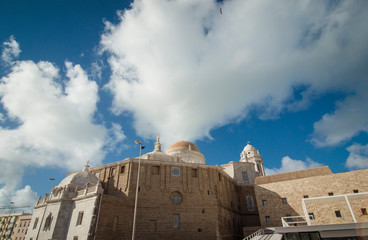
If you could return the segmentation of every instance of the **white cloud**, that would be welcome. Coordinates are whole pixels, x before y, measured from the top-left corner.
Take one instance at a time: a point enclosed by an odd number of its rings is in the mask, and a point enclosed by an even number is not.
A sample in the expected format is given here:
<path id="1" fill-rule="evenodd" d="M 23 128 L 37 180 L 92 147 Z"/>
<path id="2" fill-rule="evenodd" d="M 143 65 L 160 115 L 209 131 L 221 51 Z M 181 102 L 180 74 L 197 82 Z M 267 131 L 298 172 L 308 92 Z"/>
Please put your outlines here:
<path id="1" fill-rule="evenodd" d="M 108 134 L 109 134 L 108 143 L 107 141 L 106 145 L 110 146 L 110 151 L 114 151 L 120 154 L 121 152 L 126 146 L 121 143 L 126 139 L 126 137 L 122 128 L 119 124 L 115 123 L 112 123 L 112 127 L 110 128 Z"/>
<path id="2" fill-rule="evenodd" d="M 117 115 L 126 112 L 133 113 L 135 129 L 139 135 L 151 139 L 158 131 L 166 145 L 181 139 L 194 140 L 209 136 L 212 129 L 243 117 L 252 109 L 256 109 L 262 119 L 275 118 L 285 109 L 296 110 L 308 105 L 310 97 L 328 91 L 338 91 L 354 92 L 361 81 L 367 81 L 367 69 L 365 65 L 368 60 L 366 40 L 368 36 L 368 29 L 363 24 L 368 21 L 368 7 L 365 1 L 342 1 L 334 5 L 329 2 L 291 1 L 282 5 L 276 2 L 234 0 L 222 2 L 223 15 L 219 13 L 219 3 L 213 0 L 198 1 L 194 0 L 187 1 L 144 0 L 134 2 L 131 9 L 122 13 L 120 24 L 106 23 L 106 32 L 102 35 L 101 46 L 103 51 L 109 53 L 109 63 L 113 73 L 109 82 L 106 86 L 114 95 L 113 110 Z M 305 92 L 301 93 L 304 98 L 298 101 L 292 99 L 294 86 L 306 86 Z"/>
<path id="3" fill-rule="evenodd" d="M 102 74 L 102 70 L 101 63 L 95 62 L 93 62 L 91 66 L 91 77 L 98 79 L 101 79 Z"/>
<path id="4" fill-rule="evenodd" d="M 11 211 L 19 212 L 20 211 L 29 212 L 33 212 L 33 206 L 36 204 L 37 200 L 37 193 L 33 191 L 29 185 L 26 185 L 23 189 L 15 190 L 14 188 L 10 187 L 10 188 L 7 186 L 0 189 L 0 206 L 7 209 L 0 210 L 0 213 L 7 213 Z M 10 203 L 12 202 L 13 204 Z"/>
<path id="5" fill-rule="evenodd" d="M 57 68 L 48 62 L 34 63 L 30 61 L 22 61 L 16 63 L 9 75 L 1 79 L 2 84 L 0 90 L 1 101 L 10 118 L 18 121 L 20 125 L 14 129 L 2 129 L 0 140 L 2 144 L 0 154 L 0 161 L 21 161 L 27 164 L 34 164 L 39 167 L 51 164 L 71 169 L 79 168 L 83 164 L 87 159 L 94 163 L 98 163 L 104 158 L 103 146 L 107 130 L 101 125 L 93 124 L 93 117 L 98 99 L 97 92 L 98 88 L 96 83 L 88 80 L 86 75 L 79 65 L 73 66 L 66 62 L 68 80 L 66 84 L 64 93 L 62 86 L 56 82 L 59 77 Z"/>
<path id="6" fill-rule="evenodd" d="M 368 144 L 363 146 L 363 145 L 355 143 L 350 146 L 346 149 L 349 151 L 349 155 L 346 162 L 346 167 L 348 167 L 350 169 L 367 169 L 368 167 Z"/>
<path id="7" fill-rule="evenodd" d="M 97 110 L 96 105 L 98 101 L 98 87 L 96 82 L 89 80 L 85 72 L 80 65 L 74 65 L 69 62 L 65 62 L 67 79 L 63 79 L 59 74 L 58 68 L 49 62 L 43 61 L 36 63 L 29 61 L 18 61 L 13 63 L 10 73 L 0 79 L 0 93 L 1 103 L 11 121 L 19 124 L 13 128 L 0 127 L 0 177 L 0 184 L 3 194 L 15 191 L 22 183 L 23 169 L 29 166 L 35 167 L 56 166 L 69 170 L 81 169 L 88 159 L 92 165 L 100 164 L 108 151 L 125 138 L 121 130 L 118 134 L 117 126 L 113 126 L 113 130 L 107 129 L 104 125 L 95 123 L 94 115 Z"/>
<path id="8" fill-rule="evenodd" d="M 3 49 L 1 57 L 4 62 L 8 64 L 10 64 L 13 60 L 14 58 L 18 57 L 21 51 L 18 44 L 15 39 L 14 36 L 10 36 L 9 41 L 3 43 Z"/>
<path id="9" fill-rule="evenodd" d="M 355 94 L 346 98 L 342 101 L 337 103 L 337 110 L 332 114 L 325 114 L 322 119 L 314 124 L 314 133 L 311 140 L 314 144 L 321 147 L 335 145 L 348 140 L 362 131 L 368 132 L 368 109 L 367 105 L 368 101 L 368 80 L 358 86 Z"/>
<path id="10" fill-rule="evenodd" d="M 309 158 L 306 159 L 306 161 L 298 160 L 294 160 L 289 157 L 290 156 L 286 156 L 282 158 L 281 163 L 282 164 L 280 168 L 275 168 L 271 169 L 265 168 L 266 174 L 266 175 L 270 175 L 288 172 L 306 169 L 319 167 L 323 165 L 319 164 L 321 163 L 315 162 Z"/>

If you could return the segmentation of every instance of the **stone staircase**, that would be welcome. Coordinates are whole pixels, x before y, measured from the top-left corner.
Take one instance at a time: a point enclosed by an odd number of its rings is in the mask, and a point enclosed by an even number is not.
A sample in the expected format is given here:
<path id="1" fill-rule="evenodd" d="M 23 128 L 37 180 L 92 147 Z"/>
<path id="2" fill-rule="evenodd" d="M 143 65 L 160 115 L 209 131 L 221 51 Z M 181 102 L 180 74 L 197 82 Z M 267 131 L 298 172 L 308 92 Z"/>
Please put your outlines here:
<path id="1" fill-rule="evenodd" d="M 280 240 L 284 237 L 283 236 L 282 234 L 275 233 L 271 230 L 267 229 L 261 229 L 257 231 L 242 240 Z"/>

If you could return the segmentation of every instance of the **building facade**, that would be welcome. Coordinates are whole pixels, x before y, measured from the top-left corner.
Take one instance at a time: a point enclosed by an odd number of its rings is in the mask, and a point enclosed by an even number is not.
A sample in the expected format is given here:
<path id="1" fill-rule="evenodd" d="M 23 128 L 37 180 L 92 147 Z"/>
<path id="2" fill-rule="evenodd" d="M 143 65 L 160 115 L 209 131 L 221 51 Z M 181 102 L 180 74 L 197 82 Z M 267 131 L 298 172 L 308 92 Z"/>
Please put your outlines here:
<path id="1" fill-rule="evenodd" d="M 87 164 L 82 171 L 71 173 L 43 199 L 38 199 L 26 239 L 32 240 L 41 239 L 66 239 L 70 240 L 93 239 L 132 239 L 132 233 L 136 190 L 138 191 L 135 239 L 241 239 L 261 228 L 282 226 L 286 224 L 324 224 L 344 222 L 368 222 L 366 214 L 368 182 L 367 176 L 368 170 L 364 170 L 338 174 L 333 174 L 328 167 L 324 167 L 268 176 L 265 175 L 262 157 L 257 149 L 248 143 L 241 152 L 239 161 L 233 161 L 223 165 L 207 165 L 205 157 L 194 144 L 184 141 L 176 142 L 163 153 L 158 137 L 154 150 L 138 158 L 128 158 L 121 161 L 90 168 Z M 137 190 L 138 170 L 139 172 L 139 184 Z M 300 220 L 292 220 L 296 216 Z"/>
<path id="2" fill-rule="evenodd" d="M 290 222 L 297 225 L 301 222 L 305 222 L 309 225 L 340 224 L 347 223 L 368 222 L 367 207 L 368 209 L 368 170 L 362 170 L 333 174 L 328 167 L 320 167 L 318 168 L 310 169 L 280 174 L 260 177 L 256 179 L 255 190 L 261 226 L 266 227 L 282 226 Z"/>
<path id="3" fill-rule="evenodd" d="M 100 197 L 103 191 L 100 183 L 97 177 L 89 172 L 87 164 L 82 171 L 73 173 L 66 177 L 59 185 L 52 189 L 51 193 L 43 199 L 39 199 L 35 207 L 32 219 L 28 230 L 27 239 L 31 240 L 42 239 L 69 239 L 73 240 L 88 239 L 92 236 L 95 228 Z"/>
<path id="4" fill-rule="evenodd" d="M 242 239 L 244 226 L 258 226 L 259 222 L 255 199 L 254 187 L 249 180 L 245 182 L 242 176 L 242 171 L 250 178 L 256 175 L 254 163 L 246 162 L 239 164 L 244 167 L 232 167 L 233 177 L 229 175 L 223 170 L 231 167 L 206 165 L 204 156 L 194 144 L 183 141 L 175 143 L 169 147 L 166 153 L 162 152 L 159 140 L 157 140 L 154 151 L 142 156 L 141 165 L 137 217 L 137 239 Z M 122 161 L 92 168 L 89 170 L 98 176 L 104 189 L 104 194 L 102 198 L 99 220 L 96 232 L 96 239 L 126 239 L 131 239 L 133 212 L 139 159 L 127 159 Z M 252 204 L 251 208 L 247 208 L 247 199 Z M 239 163 L 231 163 L 228 165 L 235 165 Z"/>
<path id="5" fill-rule="evenodd" d="M 26 234 L 27 236 L 28 228 L 29 228 L 32 216 L 32 214 L 22 214 L 17 218 L 14 229 L 13 230 L 14 233 L 12 237 L 12 240 L 25 240 Z"/>
<path id="6" fill-rule="evenodd" d="M 26 236 L 31 218 L 33 214 L 25 213 L 11 213 L 7 214 L 4 214 L 0 215 L 0 239 L 7 240 L 24 240 Z"/>

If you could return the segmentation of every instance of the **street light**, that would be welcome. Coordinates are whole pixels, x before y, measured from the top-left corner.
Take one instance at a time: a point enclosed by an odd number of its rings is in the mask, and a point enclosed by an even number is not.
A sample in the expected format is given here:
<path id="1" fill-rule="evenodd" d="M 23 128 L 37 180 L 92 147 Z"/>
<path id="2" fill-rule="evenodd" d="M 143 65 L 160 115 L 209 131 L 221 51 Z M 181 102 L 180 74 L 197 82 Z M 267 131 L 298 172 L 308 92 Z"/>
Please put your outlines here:
<path id="1" fill-rule="evenodd" d="M 136 191 L 135 202 L 134 211 L 133 222 L 132 239 L 133 240 L 135 239 L 135 235 L 136 219 L 137 205 L 138 197 L 139 181 L 140 171 L 141 153 L 143 148 L 144 150 L 144 147 L 140 141 L 136 140 L 135 139 L 135 143 L 138 145 L 140 145 L 140 151 L 138 167 L 137 182 Z"/>
<path id="2" fill-rule="evenodd" d="M 49 178 L 49 181 L 52 181 L 51 191 L 50 192 L 49 199 L 51 199 L 52 190 L 54 186 L 55 180 L 55 178 Z"/>

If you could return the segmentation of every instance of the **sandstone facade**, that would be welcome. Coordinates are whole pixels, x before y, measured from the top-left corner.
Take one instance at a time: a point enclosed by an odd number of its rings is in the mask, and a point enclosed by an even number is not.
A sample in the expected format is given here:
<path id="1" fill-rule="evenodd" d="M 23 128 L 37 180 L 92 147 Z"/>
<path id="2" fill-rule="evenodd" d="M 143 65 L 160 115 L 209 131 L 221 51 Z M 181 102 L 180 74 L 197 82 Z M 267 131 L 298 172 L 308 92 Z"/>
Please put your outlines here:
<path id="1" fill-rule="evenodd" d="M 368 215 L 364 214 L 364 209 L 368 209 L 368 170 L 363 170 L 333 174 L 328 167 L 322 167 L 281 174 L 261 177 L 256 179 L 256 184 L 255 189 L 257 201 L 261 224 L 263 227 L 282 226 L 281 217 L 292 216 L 305 216 L 305 212 L 309 213 L 311 219 L 304 217 L 303 220 L 311 220 L 311 224 L 323 224 L 348 223 L 357 222 L 368 222 Z M 305 211 L 303 208 L 303 200 L 305 204 Z M 353 213 L 349 210 L 349 205 Z"/>
<path id="2" fill-rule="evenodd" d="M 335 174 L 327 167 L 323 167 L 269 176 L 264 176 L 263 160 L 258 151 L 248 143 L 240 154 L 240 160 L 223 165 L 206 165 L 204 156 L 194 144 L 183 141 L 172 144 L 166 153 L 161 151 L 161 145 L 158 137 L 154 151 L 137 158 L 129 158 L 124 160 L 71 173 L 44 199 L 40 199 L 36 206 L 27 236 L 28 240 L 45 239 L 66 239 L 70 240 L 91 239 L 103 240 L 132 239 L 132 232 L 136 189 L 138 196 L 136 226 L 136 239 L 241 239 L 261 228 L 268 227 L 282 226 L 282 216 L 286 222 L 294 216 L 300 216 L 303 223 L 324 224 L 350 222 L 368 222 L 366 210 L 368 202 L 368 170 L 364 170 Z M 46 217 L 51 214 L 54 218 L 45 230 Z M 137 188 L 139 161 L 140 162 L 139 183 Z M 84 213 L 80 222 L 80 211 Z"/>
<path id="3" fill-rule="evenodd" d="M 163 239 L 242 239 L 242 227 L 247 226 L 259 226 L 258 213 L 255 205 L 252 210 L 247 209 L 247 196 L 255 199 L 253 186 L 240 185 L 223 171 L 221 167 L 201 164 L 178 163 L 149 160 L 141 160 L 140 184 L 137 217 L 137 239 Z M 122 239 L 130 239 L 131 235 L 138 163 L 138 159 L 128 159 L 120 162 L 90 169 L 99 176 L 105 190 L 100 211 L 99 221 L 96 233 L 97 238 L 104 235 L 104 239 L 114 239 L 118 236 Z M 172 198 L 176 193 L 181 196 L 181 202 L 174 202 Z M 173 175 L 173 169 L 179 169 L 180 175 Z M 179 223 L 174 223 L 178 217 Z"/>

